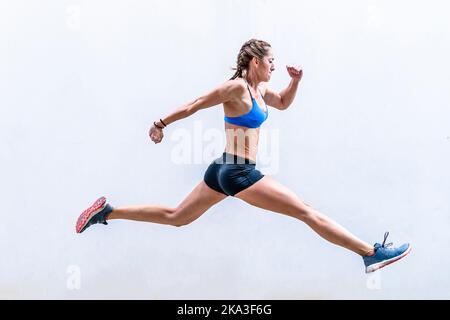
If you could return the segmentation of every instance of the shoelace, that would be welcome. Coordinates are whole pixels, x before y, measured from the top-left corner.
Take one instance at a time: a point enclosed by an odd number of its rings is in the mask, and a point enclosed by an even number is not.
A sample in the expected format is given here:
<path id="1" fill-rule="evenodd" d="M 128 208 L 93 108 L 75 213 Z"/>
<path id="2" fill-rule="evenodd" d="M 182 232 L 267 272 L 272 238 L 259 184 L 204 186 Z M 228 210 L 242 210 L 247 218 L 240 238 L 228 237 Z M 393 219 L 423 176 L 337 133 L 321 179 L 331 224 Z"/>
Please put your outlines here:
<path id="1" fill-rule="evenodd" d="M 391 242 L 386 244 L 386 241 L 389 234 L 389 232 L 385 232 L 384 237 L 383 243 L 382 243 L 381 247 L 387 248 L 388 247 L 393 245 L 393 243 Z"/>

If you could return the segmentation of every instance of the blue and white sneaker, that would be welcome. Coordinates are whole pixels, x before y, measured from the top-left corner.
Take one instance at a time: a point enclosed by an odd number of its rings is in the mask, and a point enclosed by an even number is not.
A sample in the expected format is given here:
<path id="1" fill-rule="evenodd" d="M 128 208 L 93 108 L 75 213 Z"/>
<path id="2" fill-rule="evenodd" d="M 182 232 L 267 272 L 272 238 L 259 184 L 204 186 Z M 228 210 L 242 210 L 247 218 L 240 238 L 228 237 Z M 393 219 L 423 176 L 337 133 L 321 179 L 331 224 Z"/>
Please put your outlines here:
<path id="1" fill-rule="evenodd" d="M 364 256 L 363 258 L 366 269 L 366 273 L 373 272 L 390 264 L 399 260 L 407 255 L 411 250 L 411 246 L 408 242 L 404 244 L 399 247 L 389 248 L 393 243 L 385 243 L 388 236 L 390 232 L 386 232 L 384 236 L 384 240 L 382 244 L 377 243 L 376 242 L 374 246 L 375 254 L 371 256 Z"/>

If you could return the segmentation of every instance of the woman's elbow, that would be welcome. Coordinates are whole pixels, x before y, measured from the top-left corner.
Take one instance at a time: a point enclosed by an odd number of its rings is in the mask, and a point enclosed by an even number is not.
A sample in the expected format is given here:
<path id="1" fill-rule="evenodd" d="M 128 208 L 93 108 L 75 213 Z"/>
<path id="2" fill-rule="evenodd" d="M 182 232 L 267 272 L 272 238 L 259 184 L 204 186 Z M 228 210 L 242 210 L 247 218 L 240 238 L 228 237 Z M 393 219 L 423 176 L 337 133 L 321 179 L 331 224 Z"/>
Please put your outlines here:
<path id="1" fill-rule="evenodd" d="M 198 110 L 190 106 L 188 107 L 183 111 L 183 115 L 184 117 L 188 117 L 192 115 L 198 111 Z"/>
<path id="2" fill-rule="evenodd" d="M 289 106 L 289 104 L 286 104 L 282 102 L 280 102 L 277 107 L 277 109 L 282 110 L 286 110 Z"/>
<path id="3" fill-rule="evenodd" d="M 195 113 L 200 109 L 199 106 L 199 100 L 201 99 L 196 99 L 188 105 L 186 107 L 184 111 L 184 112 L 186 116 L 187 117 Z"/>

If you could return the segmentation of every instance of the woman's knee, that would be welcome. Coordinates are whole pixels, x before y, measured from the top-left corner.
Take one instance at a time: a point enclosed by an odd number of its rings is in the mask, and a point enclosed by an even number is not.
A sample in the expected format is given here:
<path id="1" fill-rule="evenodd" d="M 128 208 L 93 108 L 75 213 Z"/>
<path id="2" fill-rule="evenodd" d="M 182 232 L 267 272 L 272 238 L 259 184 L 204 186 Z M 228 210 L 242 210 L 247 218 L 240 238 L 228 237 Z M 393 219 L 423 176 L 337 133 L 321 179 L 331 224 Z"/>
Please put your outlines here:
<path id="1" fill-rule="evenodd" d="M 188 220 L 185 218 L 177 216 L 174 216 L 171 221 L 171 225 L 177 227 L 181 227 L 189 224 L 193 221 L 192 220 Z"/>
<path id="2" fill-rule="evenodd" d="M 289 213 L 290 215 L 295 217 L 304 222 L 307 222 L 315 218 L 316 215 L 314 209 L 308 204 L 302 202 L 294 206 L 289 209 Z"/>
<path id="3" fill-rule="evenodd" d="M 192 222 L 191 220 L 188 220 L 182 210 L 178 208 L 173 208 L 171 211 L 166 213 L 166 216 L 167 224 L 178 227 L 184 226 Z"/>

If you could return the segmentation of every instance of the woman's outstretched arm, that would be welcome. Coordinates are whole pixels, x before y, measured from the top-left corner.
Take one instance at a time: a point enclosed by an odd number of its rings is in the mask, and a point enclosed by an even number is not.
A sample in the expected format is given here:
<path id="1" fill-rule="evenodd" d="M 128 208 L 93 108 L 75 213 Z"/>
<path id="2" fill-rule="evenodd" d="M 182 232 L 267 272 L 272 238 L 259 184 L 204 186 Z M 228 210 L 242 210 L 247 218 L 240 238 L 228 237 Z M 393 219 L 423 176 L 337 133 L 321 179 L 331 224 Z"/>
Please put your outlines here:
<path id="1" fill-rule="evenodd" d="M 229 80 L 211 91 L 188 103 L 181 106 L 164 118 L 161 118 L 162 122 L 158 120 L 151 126 L 149 134 L 151 139 L 157 144 L 161 141 L 163 136 L 162 129 L 175 121 L 183 119 L 193 114 L 202 109 L 205 109 L 234 99 L 242 94 L 243 87 L 239 81 L 233 80 Z"/>
<path id="2" fill-rule="evenodd" d="M 213 90 L 182 106 L 178 108 L 173 112 L 164 118 L 162 118 L 163 122 L 167 125 L 176 121 L 187 117 L 202 109 L 208 108 L 223 103 L 232 99 L 236 97 L 240 91 L 242 87 L 237 81 L 230 80 L 222 84 Z"/>

